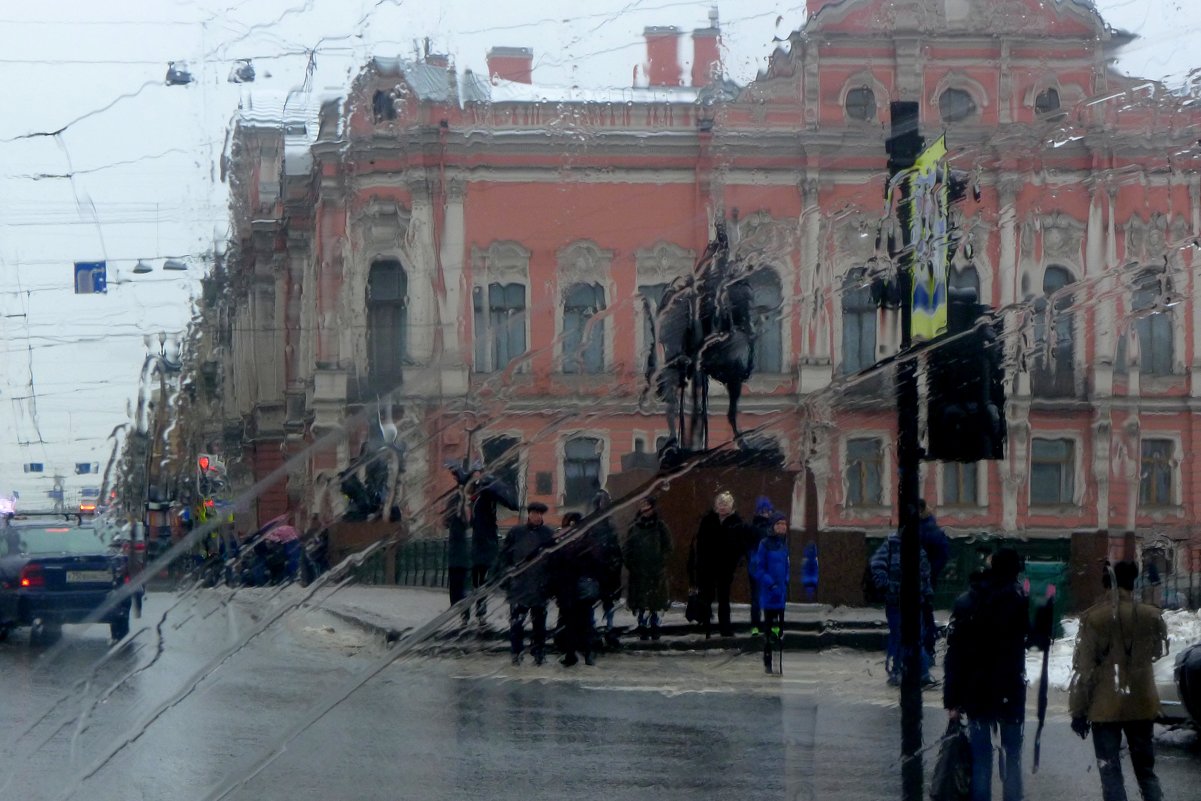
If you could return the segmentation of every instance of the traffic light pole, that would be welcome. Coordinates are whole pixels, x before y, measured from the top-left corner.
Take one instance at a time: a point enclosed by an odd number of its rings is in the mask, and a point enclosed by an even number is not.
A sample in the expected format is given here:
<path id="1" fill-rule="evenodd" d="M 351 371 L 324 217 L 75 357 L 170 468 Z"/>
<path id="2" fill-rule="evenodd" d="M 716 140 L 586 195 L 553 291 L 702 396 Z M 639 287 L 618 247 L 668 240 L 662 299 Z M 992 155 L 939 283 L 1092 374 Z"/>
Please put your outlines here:
<path id="1" fill-rule="evenodd" d="M 922 801 L 924 772 L 922 753 L 922 665 L 920 573 L 920 544 L 918 522 L 920 451 L 917 357 L 907 354 L 912 344 L 913 246 L 911 232 L 912 207 L 908 183 L 903 180 L 900 185 L 901 196 L 897 208 L 902 240 L 898 263 L 898 285 L 900 290 L 902 323 L 901 356 L 898 366 L 897 381 L 899 489 L 898 506 L 901 540 L 901 647 L 902 783 L 904 801 Z M 889 151 L 889 178 L 912 167 L 923 144 L 918 128 L 918 103 L 901 101 L 891 103 L 891 133 Z"/>

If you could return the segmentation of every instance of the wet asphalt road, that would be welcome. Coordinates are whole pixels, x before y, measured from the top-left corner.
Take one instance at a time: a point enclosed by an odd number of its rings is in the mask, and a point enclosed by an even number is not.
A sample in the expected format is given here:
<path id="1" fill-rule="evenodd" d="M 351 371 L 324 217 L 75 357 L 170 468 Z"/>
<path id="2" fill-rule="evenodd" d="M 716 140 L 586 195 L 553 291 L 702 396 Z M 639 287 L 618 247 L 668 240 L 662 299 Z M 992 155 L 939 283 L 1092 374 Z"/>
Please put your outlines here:
<path id="1" fill-rule="evenodd" d="M 223 604 L 215 594 L 183 602 L 161 616 L 178 597 L 151 594 L 140 633 L 110 653 L 104 627 L 68 628 L 58 650 L 31 649 L 20 632 L 0 647 L 0 731 L 5 769 L 0 779 L 0 799 L 197 800 L 236 776 L 250 777 L 228 797 L 247 801 L 359 799 L 531 799 L 575 797 L 682 799 L 743 797 L 781 799 L 899 799 L 898 716 L 895 692 L 883 687 L 875 654 L 787 655 L 787 675 L 767 678 L 755 656 L 637 654 L 608 656 L 596 668 L 565 670 L 556 664 L 511 668 L 503 656 L 473 653 L 457 660 L 400 660 L 337 704 L 343 690 L 389 657 L 363 633 L 319 612 L 295 613 L 263 626 L 274 608 L 262 593 Z M 1053 704 L 1039 775 L 1026 777 L 1028 798 L 1100 798 L 1090 747 L 1071 736 L 1062 708 Z M 1160 748 L 1160 772 L 1168 799 L 1192 799 L 1201 785 L 1201 755 L 1190 749 Z M 934 743 L 945 724 L 935 693 L 927 696 L 926 739 Z M 253 775 L 260 759 L 278 749 L 280 756 Z M 311 727 L 305 724 L 322 705 L 333 708 Z"/>

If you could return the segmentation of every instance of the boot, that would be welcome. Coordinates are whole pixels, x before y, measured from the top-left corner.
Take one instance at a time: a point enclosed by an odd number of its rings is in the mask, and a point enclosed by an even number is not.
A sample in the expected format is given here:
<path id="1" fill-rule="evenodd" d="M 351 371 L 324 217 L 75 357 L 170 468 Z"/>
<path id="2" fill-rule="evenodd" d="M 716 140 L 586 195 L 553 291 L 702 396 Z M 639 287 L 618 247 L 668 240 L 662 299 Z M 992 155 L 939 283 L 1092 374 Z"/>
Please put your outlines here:
<path id="1" fill-rule="evenodd" d="M 773 662 L 771 651 L 765 651 L 763 658 L 765 670 L 765 674 L 772 674 L 773 672 L 772 666 Z"/>

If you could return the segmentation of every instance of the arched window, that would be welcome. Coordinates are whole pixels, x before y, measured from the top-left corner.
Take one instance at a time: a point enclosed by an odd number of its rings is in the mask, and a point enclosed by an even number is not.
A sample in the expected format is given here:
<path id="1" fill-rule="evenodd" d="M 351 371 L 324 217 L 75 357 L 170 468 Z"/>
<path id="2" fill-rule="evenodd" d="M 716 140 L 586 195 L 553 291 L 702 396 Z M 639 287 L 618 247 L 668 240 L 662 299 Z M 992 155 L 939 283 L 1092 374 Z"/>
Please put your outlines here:
<path id="1" fill-rule="evenodd" d="M 476 286 L 473 291 L 473 300 L 475 327 L 475 370 L 483 372 L 504 370 L 512 360 L 522 355 L 526 349 L 526 286 L 520 283 L 503 283 L 494 282 L 485 287 Z"/>
<path id="2" fill-rule="evenodd" d="M 367 288 L 367 320 L 368 370 L 369 382 L 374 389 L 389 391 L 401 383 L 406 352 L 407 326 L 407 276 L 400 262 L 394 259 L 378 260 L 371 266 Z"/>
<path id="3" fill-rule="evenodd" d="M 1075 280 L 1067 268 L 1057 265 L 1047 266 L 1043 279 L 1042 296 L 1035 302 L 1035 342 L 1037 350 L 1032 385 L 1034 395 L 1068 397 L 1074 393 L 1074 316 L 1071 310 L 1075 299 L 1071 293 L 1061 291 Z M 1048 304 L 1052 295 L 1055 296 L 1053 309 L 1048 315 Z M 1047 342 L 1052 343 L 1048 353 Z"/>
<path id="4" fill-rule="evenodd" d="M 484 440 L 481 447 L 484 463 L 488 471 L 502 480 L 515 494 L 520 492 L 520 465 L 519 440 L 515 437 L 503 435 L 497 435 Z"/>
<path id="5" fill-rule="evenodd" d="M 600 439 L 589 437 L 575 437 L 564 442 L 564 505 L 569 506 L 582 506 L 594 498 L 601 486 L 601 469 L 602 443 Z"/>
<path id="6" fill-rule="evenodd" d="M 599 374 L 604 372 L 604 320 L 592 320 L 605 306 L 604 289 L 599 283 L 576 283 L 567 288 L 564 295 L 562 349 L 562 369 L 565 374 Z"/>
<path id="7" fill-rule="evenodd" d="M 944 123 L 962 122 L 969 119 L 976 114 L 977 108 L 974 100 L 968 91 L 957 88 L 948 88 L 939 96 L 939 105 L 940 115 Z"/>
<path id="8" fill-rule="evenodd" d="M 1054 88 L 1048 88 L 1038 94 L 1035 100 L 1035 113 L 1040 117 L 1048 117 L 1060 111 L 1061 107 L 1061 102 L 1058 90 Z"/>
<path id="9" fill-rule="evenodd" d="M 845 107 L 847 116 L 851 119 L 863 121 L 870 121 L 876 119 L 877 109 L 877 103 L 874 91 L 866 86 L 849 90 L 846 96 Z"/>
<path id="10" fill-rule="evenodd" d="M 843 284 L 842 295 L 842 371 L 848 374 L 857 373 L 873 365 L 876 360 L 877 336 L 877 308 L 872 298 L 870 285 L 866 284 L 863 268 L 858 268 L 849 272 Z"/>
<path id="11" fill-rule="evenodd" d="M 1139 343 L 1139 364 L 1141 373 L 1152 375 L 1170 375 L 1173 371 L 1174 343 L 1172 316 L 1168 311 L 1158 310 L 1161 296 L 1165 289 L 1161 282 L 1161 274 L 1146 271 L 1139 279 L 1132 300 L 1131 307 L 1135 317 L 1135 328 Z"/>
<path id="12" fill-rule="evenodd" d="M 959 269 L 952 269 L 948 278 L 948 282 L 951 289 L 969 289 L 974 291 L 978 302 L 983 302 L 980 279 L 977 269 L 970 264 Z"/>
<path id="13" fill-rule="evenodd" d="M 755 368 L 757 372 L 778 374 L 783 372 L 782 289 L 780 277 L 774 269 L 761 268 L 750 275 L 749 282 L 752 292 L 752 319 L 756 335 L 755 352 Z"/>
<path id="14" fill-rule="evenodd" d="M 372 101 L 372 105 L 374 121 L 377 123 L 387 120 L 395 120 L 397 117 L 397 113 L 391 93 L 383 90 L 379 90 L 374 93 Z"/>

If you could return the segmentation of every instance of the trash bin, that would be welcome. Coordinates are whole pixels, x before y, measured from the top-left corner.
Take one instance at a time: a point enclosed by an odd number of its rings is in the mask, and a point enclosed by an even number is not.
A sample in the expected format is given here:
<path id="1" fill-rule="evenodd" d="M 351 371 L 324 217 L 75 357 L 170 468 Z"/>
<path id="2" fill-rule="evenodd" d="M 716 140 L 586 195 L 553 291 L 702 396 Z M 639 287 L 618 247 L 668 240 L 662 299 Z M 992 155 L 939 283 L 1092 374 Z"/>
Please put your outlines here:
<path id="1" fill-rule="evenodd" d="M 1063 637 L 1062 619 L 1065 611 L 1071 608 L 1068 568 L 1067 563 L 1059 561 L 1026 561 L 1025 578 L 1030 582 L 1031 615 L 1033 624 L 1033 616 L 1038 608 L 1045 602 L 1047 585 L 1055 585 L 1056 589 L 1053 624 L 1053 637 L 1059 638 Z"/>

